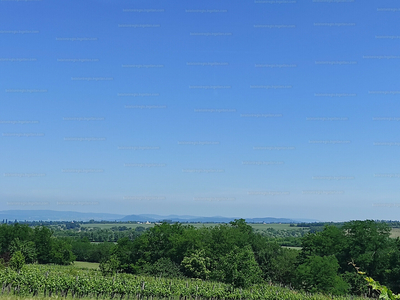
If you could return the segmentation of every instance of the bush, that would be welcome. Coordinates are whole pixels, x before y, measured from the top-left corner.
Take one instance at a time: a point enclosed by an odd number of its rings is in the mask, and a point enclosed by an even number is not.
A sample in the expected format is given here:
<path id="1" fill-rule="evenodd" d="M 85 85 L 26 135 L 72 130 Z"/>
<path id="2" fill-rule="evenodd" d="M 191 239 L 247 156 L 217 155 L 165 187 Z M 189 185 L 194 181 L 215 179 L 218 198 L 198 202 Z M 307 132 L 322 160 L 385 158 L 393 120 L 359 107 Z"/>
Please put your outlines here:
<path id="1" fill-rule="evenodd" d="M 103 275 L 104 276 L 108 275 L 112 275 L 116 273 L 120 270 L 121 264 L 116 255 L 114 254 L 106 261 L 101 262 L 99 266 L 100 269 Z"/>
<path id="2" fill-rule="evenodd" d="M 18 251 L 22 253 L 25 258 L 25 262 L 29 264 L 33 263 L 37 260 L 37 256 L 35 247 L 35 243 L 31 241 L 26 241 L 22 240 L 22 242 L 19 238 L 15 238 L 10 244 L 9 250 L 12 255 Z"/>
<path id="3" fill-rule="evenodd" d="M 7 266 L 9 262 L 11 259 L 11 254 L 10 252 L 6 252 L 0 255 L 0 260 Z"/>
<path id="4" fill-rule="evenodd" d="M 350 293 L 353 295 L 363 295 L 368 292 L 368 284 L 365 279 L 361 276 L 354 272 L 350 272 L 346 271 L 342 276 L 342 277 L 350 286 Z"/>
<path id="5" fill-rule="evenodd" d="M 15 252 L 11 259 L 9 263 L 10 268 L 16 271 L 22 270 L 21 269 L 25 264 L 25 258 L 21 252 L 22 251 L 18 251 L 16 252 Z"/>
<path id="6" fill-rule="evenodd" d="M 183 262 L 182 260 L 181 264 L 185 271 L 185 273 L 188 277 L 204 279 L 208 279 L 211 272 L 209 271 L 210 259 L 206 257 L 205 256 L 204 250 L 200 250 L 193 253 L 189 256 L 184 257 Z"/>
<path id="7" fill-rule="evenodd" d="M 9 264 L 5 262 L 3 258 L 0 258 L 0 270 L 4 270 L 8 265 Z"/>
<path id="8" fill-rule="evenodd" d="M 149 275 L 166 277 L 173 278 L 180 278 L 184 277 L 180 269 L 179 265 L 174 262 L 168 258 L 160 258 L 152 265 L 148 264 L 144 266 L 143 271 L 145 273 L 149 274 Z"/>

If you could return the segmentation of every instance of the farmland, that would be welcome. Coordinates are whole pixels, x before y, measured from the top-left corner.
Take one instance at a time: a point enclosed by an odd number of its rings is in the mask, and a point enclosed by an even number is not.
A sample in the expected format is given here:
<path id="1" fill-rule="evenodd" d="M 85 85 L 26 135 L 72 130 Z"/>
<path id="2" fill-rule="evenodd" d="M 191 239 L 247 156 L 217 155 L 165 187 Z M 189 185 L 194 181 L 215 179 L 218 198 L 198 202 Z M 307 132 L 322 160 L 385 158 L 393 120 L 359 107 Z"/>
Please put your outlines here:
<path id="1" fill-rule="evenodd" d="M 138 227 L 150 228 L 155 226 L 154 222 L 150 224 L 120 223 L 95 223 L 93 224 L 87 223 L 81 225 L 81 227 L 88 228 L 110 229 L 116 227 L 124 226 L 130 229 L 135 229 Z M 288 230 L 299 229 L 299 227 L 290 227 L 290 224 L 280 224 L 276 223 L 264 224 L 258 224 L 260 223 L 255 224 L 249 223 L 248 225 L 252 226 L 256 230 L 261 230 L 271 228 L 278 230 L 282 230 L 284 229 Z M 191 225 L 196 228 L 216 226 L 219 224 L 217 223 L 188 223 L 186 225 Z"/>
<path id="2" fill-rule="evenodd" d="M 320 294 L 307 294 L 303 292 L 297 292 L 281 286 L 271 285 L 266 283 L 254 285 L 250 288 L 245 289 L 234 288 L 230 285 L 209 281 L 182 279 L 170 279 L 159 277 L 135 276 L 128 274 L 120 274 L 113 276 L 102 276 L 100 272 L 93 270 L 84 270 L 77 267 L 66 266 L 26 265 L 19 273 L 6 269 L 0 271 L 0 281 L 3 285 L 1 298 L 10 300 L 39 298 L 44 297 L 58 298 L 58 297 L 91 299 L 98 298 L 105 299 L 109 298 L 130 299 L 187 299 L 250 299 L 254 300 L 269 299 L 279 300 L 283 299 L 294 300 L 300 299 L 325 300 L 331 298 Z M 355 299 L 364 299 L 356 297 L 334 297 L 339 300 Z"/>
<path id="3" fill-rule="evenodd" d="M 93 229 L 109 229 L 117 227 L 125 227 L 128 229 L 135 229 L 139 227 L 144 227 L 145 229 L 154 227 L 156 225 L 153 223 L 149 224 L 125 223 L 95 223 L 93 224 L 87 223 L 81 224 L 81 228 L 84 228 L 88 230 Z M 265 230 L 270 228 L 276 230 L 297 230 L 301 229 L 308 230 L 308 227 L 303 227 L 289 226 L 292 224 L 276 223 L 265 224 L 255 223 L 249 223 L 248 225 L 252 226 L 256 232 L 260 232 L 261 233 Z M 189 223 L 186 225 L 191 225 L 196 228 L 217 226 L 217 223 Z M 392 228 L 391 233 L 391 237 L 394 238 L 400 237 L 400 228 Z"/>

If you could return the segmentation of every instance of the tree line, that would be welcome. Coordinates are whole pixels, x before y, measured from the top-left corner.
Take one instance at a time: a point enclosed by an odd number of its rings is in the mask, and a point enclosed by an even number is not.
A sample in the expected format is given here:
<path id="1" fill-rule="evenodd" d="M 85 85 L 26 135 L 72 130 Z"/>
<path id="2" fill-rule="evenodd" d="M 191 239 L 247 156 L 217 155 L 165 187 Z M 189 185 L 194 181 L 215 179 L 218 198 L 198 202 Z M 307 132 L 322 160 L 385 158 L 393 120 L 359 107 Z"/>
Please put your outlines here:
<path id="1" fill-rule="evenodd" d="M 104 272 L 117 271 L 136 274 L 144 273 L 174 277 L 185 276 L 195 278 L 213 280 L 240 286 L 248 286 L 255 283 L 266 282 L 279 283 L 309 292 L 322 292 L 339 295 L 348 294 L 363 295 L 369 292 L 368 283 L 356 273 L 352 264 L 355 264 L 369 276 L 386 285 L 396 293 L 400 293 L 400 239 L 390 238 L 391 227 L 385 223 L 371 220 L 344 222 L 340 228 L 333 225 L 325 225 L 322 231 L 305 234 L 301 239 L 301 251 L 282 248 L 278 243 L 256 232 L 242 218 L 229 224 L 197 229 L 179 224 L 163 224 L 150 229 L 134 240 L 122 239 L 111 249 L 110 259 L 101 265 Z"/>
<path id="2" fill-rule="evenodd" d="M 32 228 L 27 225 L 22 225 L 18 223 L 11 224 L 13 225 L 2 224 L 0 227 L 0 262 L 7 263 L 16 252 L 22 253 L 26 263 L 32 263 L 36 262 L 42 264 L 46 264 L 50 263 L 64 265 L 69 264 L 75 260 L 75 256 L 73 255 L 71 243 L 70 244 L 67 240 L 55 238 L 52 231 L 48 227 L 39 226 Z"/>

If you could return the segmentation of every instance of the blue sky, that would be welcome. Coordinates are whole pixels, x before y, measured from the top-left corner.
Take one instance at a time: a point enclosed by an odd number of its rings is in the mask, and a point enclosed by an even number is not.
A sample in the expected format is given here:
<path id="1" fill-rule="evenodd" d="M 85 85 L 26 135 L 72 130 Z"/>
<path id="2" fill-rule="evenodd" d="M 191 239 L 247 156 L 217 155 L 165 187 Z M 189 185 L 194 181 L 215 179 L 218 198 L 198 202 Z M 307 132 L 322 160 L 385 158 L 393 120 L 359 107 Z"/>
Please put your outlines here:
<path id="1" fill-rule="evenodd" d="M 0 210 L 25 209 L 43 209 L 130 214 L 179 214 L 203 216 L 303 218 L 336 221 L 355 219 L 399 219 L 400 145 L 400 87 L 398 77 L 400 62 L 400 7 L 396 1 L 309 0 L 305 1 L 75 1 L 2 1 L 0 5 Z"/>

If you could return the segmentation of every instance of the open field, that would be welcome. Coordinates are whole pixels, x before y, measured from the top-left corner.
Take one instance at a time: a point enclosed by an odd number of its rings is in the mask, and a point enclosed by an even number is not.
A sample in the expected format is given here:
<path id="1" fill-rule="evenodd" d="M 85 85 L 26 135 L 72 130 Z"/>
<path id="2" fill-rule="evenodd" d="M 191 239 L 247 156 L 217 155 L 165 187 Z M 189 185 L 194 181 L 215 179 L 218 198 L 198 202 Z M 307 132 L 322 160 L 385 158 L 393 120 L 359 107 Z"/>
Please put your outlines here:
<path id="1" fill-rule="evenodd" d="M 80 226 L 88 228 L 94 228 L 109 229 L 113 227 L 126 226 L 127 228 L 131 228 L 136 229 L 134 228 L 140 227 L 149 228 L 154 226 L 155 224 L 154 223 L 150 224 L 144 224 L 124 223 L 105 223 L 103 224 L 83 224 Z M 207 227 L 219 225 L 215 223 L 183 223 L 181 224 L 187 225 L 191 225 L 195 227 L 195 228 L 199 228 L 203 226 Z"/>
<path id="2" fill-rule="evenodd" d="M 283 246 L 281 247 L 291 249 L 300 250 L 298 251 L 302 250 L 302 247 L 298 247 L 286 246 Z"/>
<path id="3" fill-rule="evenodd" d="M 290 224 L 283 224 L 274 223 L 270 224 L 248 224 L 251 225 L 254 229 L 259 230 L 261 230 L 269 228 L 272 228 L 277 230 L 281 230 L 285 229 L 288 230 L 295 229 L 299 229 L 302 227 L 290 227 Z"/>
<path id="4" fill-rule="evenodd" d="M 125 226 L 128 228 L 132 228 L 134 229 L 138 227 L 142 227 L 147 228 L 152 227 L 155 225 L 153 224 L 142 224 L 124 223 L 103 223 L 99 224 L 82 224 L 81 227 L 92 228 L 109 229 L 113 227 Z"/>
<path id="5" fill-rule="evenodd" d="M 99 270 L 99 263 L 86 262 L 76 261 L 75 261 L 73 265 L 78 268 L 83 268 Z"/>
<path id="6" fill-rule="evenodd" d="M 394 238 L 400 237 L 400 228 L 393 228 L 391 232 L 391 237 Z"/>

